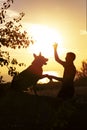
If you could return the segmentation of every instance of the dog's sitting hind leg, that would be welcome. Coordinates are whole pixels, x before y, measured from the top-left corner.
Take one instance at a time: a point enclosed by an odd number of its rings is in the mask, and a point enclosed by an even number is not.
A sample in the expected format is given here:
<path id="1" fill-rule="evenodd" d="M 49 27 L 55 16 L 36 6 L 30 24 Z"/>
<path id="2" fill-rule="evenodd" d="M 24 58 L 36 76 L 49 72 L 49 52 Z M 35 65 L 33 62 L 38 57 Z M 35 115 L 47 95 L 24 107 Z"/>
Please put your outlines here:
<path id="1" fill-rule="evenodd" d="M 37 93 L 36 89 L 36 85 L 33 85 L 32 89 L 34 93 L 34 94 L 38 96 Z"/>
<path id="2" fill-rule="evenodd" d="M 37 95 L 36 89 L 36 85 L 33 85 L 28 88 L 27 89 L 29 93 L 33 93 L 32 92 L 36 95 Z"/>

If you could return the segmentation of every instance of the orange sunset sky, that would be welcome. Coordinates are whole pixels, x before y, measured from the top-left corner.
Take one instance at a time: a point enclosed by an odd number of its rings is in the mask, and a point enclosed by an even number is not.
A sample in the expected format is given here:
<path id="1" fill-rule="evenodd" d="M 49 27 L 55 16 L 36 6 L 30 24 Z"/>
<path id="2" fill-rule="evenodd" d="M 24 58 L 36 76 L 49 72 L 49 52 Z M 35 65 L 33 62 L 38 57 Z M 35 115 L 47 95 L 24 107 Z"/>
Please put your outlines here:
<path id="1" fill-rule="evenodd" d="M 53 42 L 57 42 L 59 44 L 59 48 L 58 49 L 60 58 L 62 58 L 64 60 L 66 53 L 66 52 L 71 51 L 75 53 L 76 54 L 76 58 L 75 63 L 77 69 L 79 69 L 81 67 L 81 63 L 82 61 L 87 59 L 87 38 L 86 23 L 87 25 L 86 16 L 86 0 L 14 0 L 14 3 L 8 11 L 8 15 L 9 17 L 13 17 L 17 15 L 18 13 L 23 12 L 25 13 L 25 15 L 22 21 L 22 24 L 24 28 L 27 32 L 31 33 L 36 41 L 37 42 L 33 45 L 30 45 L 30 47 L 24 50 L 14 50 L 16 51 L 10 50 L 10 53 L 19 59 L 19 61 L 23 61 L 28 65 L 26 66 L 30 65 L 33 59 L 33 53 L 35 53 L 39 54 L 40 50 L 45 57 L 47 56 L 49 59 L 47 66 L 44 67 L 44 71 L 57 71 L 60 76 L 62 76 L 63 69 L 54 59 L 53 51 L 53 47 L 52 46 Z M 0 0 L 0 2 L 2 1 L 6 1 L 4 0 Z"/>

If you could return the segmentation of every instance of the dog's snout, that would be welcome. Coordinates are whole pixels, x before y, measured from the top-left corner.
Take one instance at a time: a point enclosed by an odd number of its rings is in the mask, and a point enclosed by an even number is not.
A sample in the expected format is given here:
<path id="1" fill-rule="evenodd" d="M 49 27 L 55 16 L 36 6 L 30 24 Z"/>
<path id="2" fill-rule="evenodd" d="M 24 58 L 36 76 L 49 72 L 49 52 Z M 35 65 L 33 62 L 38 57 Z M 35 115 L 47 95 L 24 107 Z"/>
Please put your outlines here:
<path id="1" fill-rule="evenodd" d="M 48 58 L 46 58 L 46 61 L 48 61 Z"/>

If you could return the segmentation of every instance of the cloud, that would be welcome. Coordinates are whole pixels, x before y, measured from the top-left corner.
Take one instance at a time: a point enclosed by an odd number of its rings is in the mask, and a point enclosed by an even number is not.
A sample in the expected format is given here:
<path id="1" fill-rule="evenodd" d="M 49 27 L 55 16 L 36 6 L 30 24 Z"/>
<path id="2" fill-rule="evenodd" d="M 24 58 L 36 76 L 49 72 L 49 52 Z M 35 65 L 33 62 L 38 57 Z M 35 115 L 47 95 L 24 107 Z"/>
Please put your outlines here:
<path id="1" fill-rule="evenodd" d="M 6 15 L 5 19 L 7 22 L 13 19 L 13 18 L 17 18 L 19 15 L 19 13 L 15 11 L 9 9 L 6 11 Z"/>
<path id="2" fill-rule="evenodd" d="M 7 16 L 12 18 L 13 17 L 18 16 L 20 14 L 18 12 L 8 9 L 7 12 Z"/>
<path id="3" fill-rule="evenodd" d="M 0 2 L 4 2 L 6 0 L 0 0 Z"/>
<path id="4" fill-rule="evenodd" d="M 8 19 L 13 17 L 17 17 L 19 14 L 19 13 L 13 10 L 9 9 L 7 9 L 6 12 L 6 16 Z M 6 1 L 6 0 L 0 0 L 0 7 L 2 7 L 4 1 L 5 3 Z"/>
<path id="5" fill-rule="evenodd" d="M 1 7 L 4 1 L 5 0 L 0 0 L 0 7 Z"/>

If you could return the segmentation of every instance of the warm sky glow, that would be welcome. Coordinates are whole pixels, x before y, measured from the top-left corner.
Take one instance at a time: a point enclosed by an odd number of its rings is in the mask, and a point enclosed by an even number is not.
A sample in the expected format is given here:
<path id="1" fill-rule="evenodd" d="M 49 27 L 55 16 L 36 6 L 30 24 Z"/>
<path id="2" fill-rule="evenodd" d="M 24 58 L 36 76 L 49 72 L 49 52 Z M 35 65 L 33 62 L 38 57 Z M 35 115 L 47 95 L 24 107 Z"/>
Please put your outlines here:
<path id="1" fill-rule="evenodd" d="M 59 50 L 63 49 L 65 53 L 69 51 L 72 51 L 76 53 L 77 58 L 75 62 L 76 66 L 81 65 L 81 61 L 86 59 L 87 57 L 87 41 L 86 20 L 86 0 L 43 0 L 31 0 L 33 1 L 27 0 L 22 0 L 21 2 L 17 0 L 15 0 L 13 5 L 11 6 L 10 11 L 11 13 L 11 9 L 13 14 L 24 11 L 25 15 L 22 22 L 25 24 L 25 23 L 29 24 L 33 24 L 34 32 L 35 34 L 40 35 L 35 37 L 42 37 L 37 39 L 39 40 L 38 44 L 39 44 L 42 46 L 39 42 L 41 41 L 42 44 L 42 38 L 45 45 L 45 43 L 46 43 L 42 36 L 42 32 L 40 33 L 39 34 L 39 30 L 35 29 L 37 30 L 34 29 L 38 27 L 35 25 L 42 25 L 38 28 L 48 27 L 47 28 L 54 30 L 58 33 L 58 35 L 57 39 L 55 37 L 55 40 L 60 40 L 61 39 L 60 36 L 62 37 L 62 47 L 60 44 L 60 48 Z M 48 40 L 49 41 L 49 36 L 52 41 L 50 36 L 47 34 L 48 36 L 46 36 L 46 41 Z M 45 31 L 44 28 L 43 30 Z M 47 31 L 45 32 L 47 33 Z M 14 12 L 16 13 L 13 13 Z M 45 53 L 46 55 L 46 52 Z M 48 37 L 48 39 L 47 38 Z"/>
<path id="2" fill-rule="evenodd" d="M 59 53 L 61 56 L 64 52 L 64 48 L 63 50 L 62 44 L 63 40 L 61 35 L 55 30 L 50 28 L 47 26 L 35 24 L 32 24 L 31 27 L 31 34 L 33 38 L 35 41 L 35 43 L 29 47 L 29 52 L 30 50 L 32 54 L 33 53 L 39 54 L 40 51 L 42 54 L 43 55 L 49 58 L 49 57 L 53 57 L 53 45 L 55 42 L 59 44 L 60 50 L 59 48 Z M 30 32 L 30 27 L 28 31 L 27 29 L 27 32 Z"/>
<path id="3" fill-rule="evenodd" d="M 60 57 L 64 60 L 66 53 L 66 52 L 71 51 L 75 53 L 76 54 L 76 58 L 75 62 L 76 68 L 81 67 L 81 62 L 86 59 L 87 59 L 87 31 L 86 29 L 87 25 L 86 16 L 87 18 L 86 5 L 86 0 L 22 0 L 21 2 L 18 0 L 14 0 L 14 4 L 11 7 L 8 13 L 9 16 L 12 17 L 12 15 L 15 16 L 19 13 L 24 11 L 25 15 L 22 21 L 22 22 L 27 32 L 32 32 L 34 39 L 35 38 L 36 41 L 34 46 L 33 44 L 28 50 L 24 52 L 22 51 L 21 55 L 24 54 L 19 59 L 23 60 L 24 59 L 27 63 L 28 66 L 32 61 L 33 59 L 33 52 L 38 53 L 41 51 L 43 55 L 49 57 L 49 61 L 47 65 L 47 66 L 44 67 L 44 70 L 48 71 L 57 71 L 62 74 L 63 69 L 60 65 L 55 62 L 53 54 L 53 50 L 52 46 L 53 42 L 58 42 L 59 46 L 59 49 L 58 49 Z M 30 25 L 32 25 L 32 31 L 31 30 L 29 26 Z M 20 52 L 19 55 L 16 57 L 20 57 Z M 6 0 L 2 0 L 0 1 L 4 1 Z M 18 54 L 18 53 L 19 52 L 15 53 Z M 27 53 L 27 57 L 26 55 Z"/>

